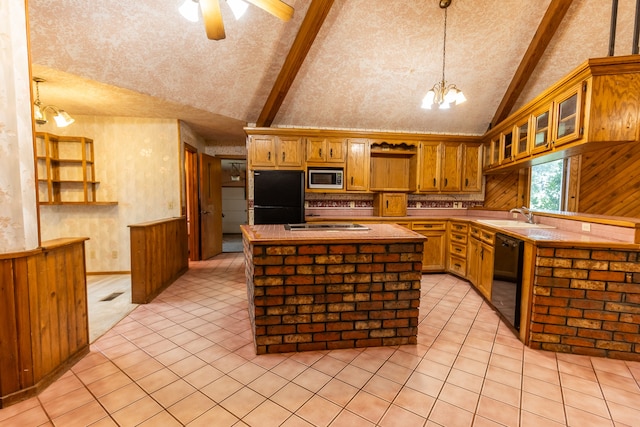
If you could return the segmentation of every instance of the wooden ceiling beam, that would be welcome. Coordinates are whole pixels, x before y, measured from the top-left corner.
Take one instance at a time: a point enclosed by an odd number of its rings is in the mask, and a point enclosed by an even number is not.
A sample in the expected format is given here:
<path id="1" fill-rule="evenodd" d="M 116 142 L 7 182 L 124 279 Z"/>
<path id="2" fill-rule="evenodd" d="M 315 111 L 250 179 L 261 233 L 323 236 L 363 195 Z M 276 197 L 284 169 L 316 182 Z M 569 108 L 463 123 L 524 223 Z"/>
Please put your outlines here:
<path id="1" fill-rule="evenodd" d="M 547 47 L 561 23 L 573 0 L 552 0 L 540 23 L 528 48 L 491 122 L 490 128 L 492 128 L 507 117 L 520 96 Z"/>
<path id="2" fill-rule="evenodd" d="M 256 123 L 256 127 L 270 127 L 309 51 L 333 4 L 334 0 L 313 0 L 307 12 L 290 50 L 279 74 L 260 114 Z"/>

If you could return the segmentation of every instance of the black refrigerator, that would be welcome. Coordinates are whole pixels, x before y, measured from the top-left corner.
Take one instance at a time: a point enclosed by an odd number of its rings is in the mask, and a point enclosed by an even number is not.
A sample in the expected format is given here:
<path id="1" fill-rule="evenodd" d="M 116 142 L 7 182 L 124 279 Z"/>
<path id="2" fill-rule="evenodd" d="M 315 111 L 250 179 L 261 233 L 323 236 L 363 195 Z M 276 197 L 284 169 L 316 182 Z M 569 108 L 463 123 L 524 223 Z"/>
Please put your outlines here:
<path id="1" fill-rule="evenodd" d="M 287 171 L 267 170 L 265 171 L 254 171 L 254 224 L 292 224 L 304 222 L 304 195 L 305 187 L 303 171 Z"/>

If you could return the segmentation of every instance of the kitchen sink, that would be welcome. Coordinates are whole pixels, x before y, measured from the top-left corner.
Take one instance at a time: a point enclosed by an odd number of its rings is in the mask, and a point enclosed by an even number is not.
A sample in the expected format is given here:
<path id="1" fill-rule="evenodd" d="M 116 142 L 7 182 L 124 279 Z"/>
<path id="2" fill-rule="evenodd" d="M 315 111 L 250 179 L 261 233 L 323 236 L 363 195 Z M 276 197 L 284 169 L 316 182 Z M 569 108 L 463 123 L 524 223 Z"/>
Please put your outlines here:
<path id="1" fill-rule="evenodd" d="M 365 226 L 359 224 L 351 223 L 302 223 L 298 224 L 286 224 L 285 227 L 286 230 L 295 231 L 308 231 L 335 230 L 339 231 L 346 230 L 369 230 L 369 228 Z"/>
<path id="2" fill-rule="evenodd" d="M 516 228 L 543 228 L 552 229 L 557 227 L 541 224 L 532 224 L 524 221 L 512 220 L 486 219 L 481 220 L 477 220 L 477 222 L 484 224 L 490 225 L 495 227 Z"/>

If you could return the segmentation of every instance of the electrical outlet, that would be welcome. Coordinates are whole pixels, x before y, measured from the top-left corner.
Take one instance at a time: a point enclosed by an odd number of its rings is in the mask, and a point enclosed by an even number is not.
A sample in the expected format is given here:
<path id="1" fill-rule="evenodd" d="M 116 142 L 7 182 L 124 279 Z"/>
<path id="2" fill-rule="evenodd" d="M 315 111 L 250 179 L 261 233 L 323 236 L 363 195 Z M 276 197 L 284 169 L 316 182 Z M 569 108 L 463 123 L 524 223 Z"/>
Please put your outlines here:
<path id="1" fill-rule="evenodd" d="M 350 201 L 349 203 L 349 207 L 351 208 L 355 208 L 355 201 Z"/>
<path id="2" fill-rule="evenodd" d="M 512 213 L 512 218 L 517 219 L 518 215 L 517 213 Z"/>
<path id="3" fill-rule="evenodd" d="M 112 259 L 117 259 L 118 257 L 118 251 L 114 250 L 113 252 L 112 250 L 111 256 L 112 254 Z"/>
<path id="4" fill-rule="evenodd" d="M 95 250 L 91 250 L 89 253 L 90 260 L 91 259 L 96 259 L 96 255 Z"/>
<path id="5" fill-rule="evenodd" d="M 419 201 L 417 201 L 416 204 L 416 208 L 420 208 L 422 207 L 422 203 Z"/>
<path id="6" fill-rule="evenodd" d="M 168 204 L 168 209 L 171 210 L 174 208 L 174 203 L 173 201 L 169 201 Z"/>
<path id="7" fill-rule="evenodd" d="M 586 232 L 590 232 L 591 228 L 591 224 L 589 223 L 582 223 L 582 231 Z"/>

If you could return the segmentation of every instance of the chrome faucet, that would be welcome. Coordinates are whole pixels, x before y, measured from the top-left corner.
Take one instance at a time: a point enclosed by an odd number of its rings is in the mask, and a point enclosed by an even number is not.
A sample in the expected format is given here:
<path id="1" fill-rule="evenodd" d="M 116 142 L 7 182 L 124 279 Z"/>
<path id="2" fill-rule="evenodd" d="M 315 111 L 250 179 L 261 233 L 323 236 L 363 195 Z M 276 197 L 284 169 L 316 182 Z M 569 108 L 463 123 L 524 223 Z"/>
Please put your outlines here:
<path id="1" fill-rule="evenodd" d="M 527 220 L 528 223 L 534 224 L 534 214 L 527 208 L 523 206 L 522 208 L 514 208 L 509 211 L 511 213 L 519 213 L 523 215 Z"/>

